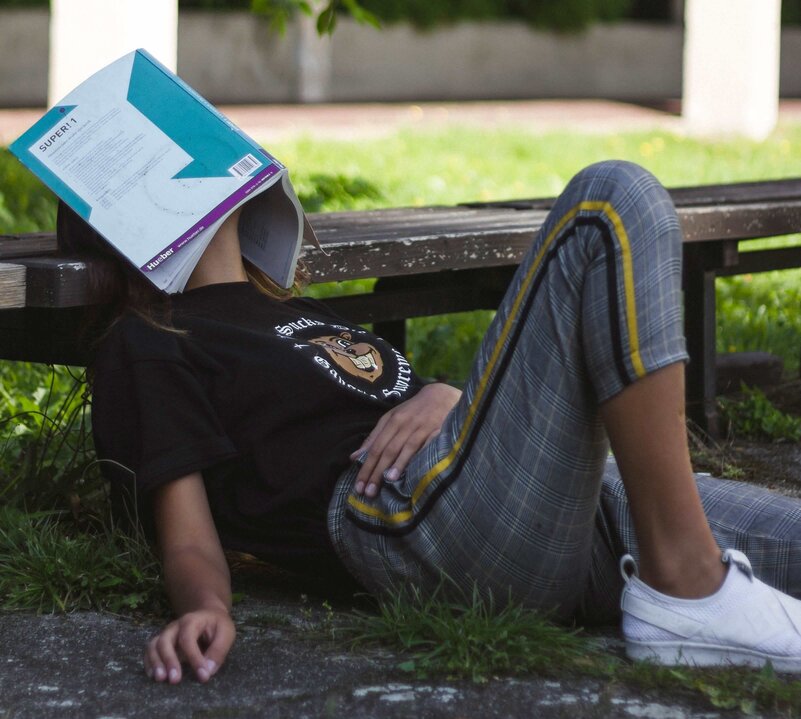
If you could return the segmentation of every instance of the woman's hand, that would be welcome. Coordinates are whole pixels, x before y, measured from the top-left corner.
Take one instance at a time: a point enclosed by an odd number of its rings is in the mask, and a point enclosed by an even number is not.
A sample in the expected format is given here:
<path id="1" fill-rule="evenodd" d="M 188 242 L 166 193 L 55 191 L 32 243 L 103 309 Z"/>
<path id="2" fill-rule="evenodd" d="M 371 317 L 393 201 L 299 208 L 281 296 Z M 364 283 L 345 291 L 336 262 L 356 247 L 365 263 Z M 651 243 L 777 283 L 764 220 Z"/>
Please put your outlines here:
<path id="1" fill-rule="evenodd" d="M 437 383 L 424 386 L 415 396 L 395 407 L 382 416 L 376 426 L 359 449 L 351 455 L 352 461 L 364 457 L 361 469 L 357 475 L 355 489 L 357 493 L 372 497 L 378 494 L 382 478 L 389 482 L 398 480 L 413 455 L 439 434 L 442 423 L 461 395 L 461 391 L 446 384 Z"/>
<path id="2" fill-rule="evenodd" d="M 154 637 L 148 643 L 144 658 L 145 670 L 148 676 L 158 682 L 168 681 L 171 685 L 180 682 L 182 678 L 181 662 L 185 661 L 190 665 L 199 681 L 206 682 L 212 677 L 224 661 L 234 641 L 236 632 L 234 624 L 227 610 L 223 608 L 217 609 L 203 609 L 190 612 L 167 625 Z"/>

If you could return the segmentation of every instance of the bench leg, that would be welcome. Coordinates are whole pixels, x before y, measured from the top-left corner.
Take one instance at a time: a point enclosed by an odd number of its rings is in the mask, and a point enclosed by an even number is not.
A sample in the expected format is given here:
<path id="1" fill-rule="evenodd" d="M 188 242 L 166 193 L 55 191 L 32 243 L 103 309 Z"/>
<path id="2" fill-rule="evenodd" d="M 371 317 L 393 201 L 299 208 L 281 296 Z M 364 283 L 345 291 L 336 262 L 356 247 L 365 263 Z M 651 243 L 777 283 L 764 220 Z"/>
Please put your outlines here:
<path id="1" fill-rule="evenodd" d="M 721 435 L 716 403 L 716 328 L 715 271 L 706 269 L 689 273 L 685 280 L 685 332 L 690 360 L 686 373 L 687 414 L 698 426 L 712 438 L 717 438 Z"/>

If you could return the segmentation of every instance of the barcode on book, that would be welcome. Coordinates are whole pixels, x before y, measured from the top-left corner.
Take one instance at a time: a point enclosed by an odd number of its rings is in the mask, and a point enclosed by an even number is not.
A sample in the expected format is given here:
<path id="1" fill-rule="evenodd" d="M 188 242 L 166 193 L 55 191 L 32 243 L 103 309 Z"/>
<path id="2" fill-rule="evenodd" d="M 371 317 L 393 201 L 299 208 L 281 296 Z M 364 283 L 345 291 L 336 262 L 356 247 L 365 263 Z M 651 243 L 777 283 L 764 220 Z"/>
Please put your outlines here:
<path id="1" fill-rule="evenodd" d="M 229 173 L 236 177 L 246 177 L 255 169 L 261 166 L 262 162 L 253 155 L 249 153 L 229 169 Z"/>

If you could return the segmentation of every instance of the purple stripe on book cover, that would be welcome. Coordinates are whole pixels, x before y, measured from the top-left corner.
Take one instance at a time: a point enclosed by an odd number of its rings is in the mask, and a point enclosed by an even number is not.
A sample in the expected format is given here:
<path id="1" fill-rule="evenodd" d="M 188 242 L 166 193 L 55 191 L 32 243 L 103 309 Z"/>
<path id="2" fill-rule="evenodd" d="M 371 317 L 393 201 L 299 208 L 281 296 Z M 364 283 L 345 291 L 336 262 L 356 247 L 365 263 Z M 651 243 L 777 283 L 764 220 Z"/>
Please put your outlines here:
<path id="1" fill-rule="evenodd" d="M 172 256 L 204 230 L 224 215 L 273 176 L 285 168 L 275 164 L 269 164 L 265 170 L 251 178 L 249 182 L 242 186 L 189 229 L 172 243 L 139 268 L 142 272 L 148 272 L 154 270 L 165 260 Z"/>

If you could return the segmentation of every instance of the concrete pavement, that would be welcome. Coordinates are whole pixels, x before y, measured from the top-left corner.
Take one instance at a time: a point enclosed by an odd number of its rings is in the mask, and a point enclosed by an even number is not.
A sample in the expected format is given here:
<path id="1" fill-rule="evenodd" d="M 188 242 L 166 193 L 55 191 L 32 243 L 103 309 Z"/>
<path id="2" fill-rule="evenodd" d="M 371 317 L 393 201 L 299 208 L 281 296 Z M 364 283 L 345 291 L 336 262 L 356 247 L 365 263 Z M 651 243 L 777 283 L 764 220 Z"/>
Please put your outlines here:
<path id="1" fill-rule="evenodd" d="M 659 108 L 604 100 L 527 100 L 521 101 L 453 102 L 293 105 L 268 105 L 222 106 L 221 110 L 246 132 L 264 143 L 304 134 L 335 139 L 354 139 L 383 136 L 403 127 L 436 129 L 456 124 L 490 127 L 508 126 L 526 128 L 535 132 L 562 130 L 604 133 L 623 131 L 644 131 L 659 129 L 682 133 L 682 120 L 677 114 L 678 102 L 664 102 Z M 44 112 L 44 108 L 28 109 L 0 109 L 0 144 L 7 144 L 14 140 Z M 784 100 L 780 107 L 780 122 L 801 122 L 801 100 Z"/>

